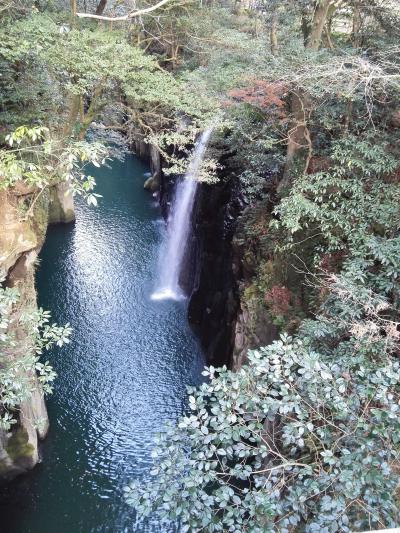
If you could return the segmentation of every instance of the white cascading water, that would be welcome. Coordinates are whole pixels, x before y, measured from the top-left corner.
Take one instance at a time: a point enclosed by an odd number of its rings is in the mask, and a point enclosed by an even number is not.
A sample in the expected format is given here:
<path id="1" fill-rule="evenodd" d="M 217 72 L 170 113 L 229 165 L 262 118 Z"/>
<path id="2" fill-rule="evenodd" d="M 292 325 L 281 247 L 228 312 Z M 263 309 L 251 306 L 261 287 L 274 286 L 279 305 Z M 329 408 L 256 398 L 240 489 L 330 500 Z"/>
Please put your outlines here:
<path id="1" fill-rule="evenodd" d="M 150 297 L 154 300 L 171 299 L 178 300 L 185 297 L 179 285 L 179 279 L 187 241 L 189 236 L 190 220 L 198 183 L 196 178 L 201 164 L 203 160 L 208 141 L 212 132 L 212 128 L 204 131 L 196 144 L 192 160 L 182 181 L 177 184 L 167 229 L 166 239 L 162 246 L 160 258 L 158 288 Z"/>

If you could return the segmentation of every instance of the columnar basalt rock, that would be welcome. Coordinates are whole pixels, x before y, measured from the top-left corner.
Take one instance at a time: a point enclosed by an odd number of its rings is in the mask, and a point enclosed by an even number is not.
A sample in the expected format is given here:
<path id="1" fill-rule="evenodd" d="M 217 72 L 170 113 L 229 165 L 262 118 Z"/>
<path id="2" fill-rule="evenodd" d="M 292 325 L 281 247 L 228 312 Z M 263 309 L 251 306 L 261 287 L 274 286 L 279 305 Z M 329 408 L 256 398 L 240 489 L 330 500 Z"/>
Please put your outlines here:
<path id="1" fill-rule="evenodd" d="M 4 357 L 16 359 L 22 358 L 29 349 L 31 340 L 25 329 L 17 320 L 22 312 L 36 308 L 35 275 L 35 263 L 45 238 L 48 223 L 66 223 L 74 220 L 73 198 L 67 191 L 65 184 L 59 184 L 42 191 L 32 191 L 22 186 L 0 191 L 0 275 L 7 287 L 17 287 L 20 297 L 11 317 L 12 331 L 16 344 Z M 0 429 L 0 480 L 8 480 L 33 468 L 39 462 L 39 441 L 45 437 L 48 431 L 49 423 L 44 397 L 36 375 L 30 374 L 28 378 L 31 384 L 32 395 L 21 404 L 16 415 L 18 421 L 9 432 Z M 36 200 L 32 211 L 27 213 L 32 200 Z"/>
<path id="2" fill-rule="evenodd" d="M 225 364 L 231 366 L 231 356 L 233 348 L 233 335 L 238 303 L 236 289 L 236 283 L 233 275 L 232 264 L 232 251 L 231 244 L 234 231 L 234 223 L 238 207 L 231 183 L 223 183 L 216 185 L 201 185 L 193 215 L 192 223 L 193 229 L 193 239 L 191 255 L 191 293 L 188 309 L 188 318 L 190 323 L 199 337 L 208 363 L 219 366 Z"/>
<path id="3" fill-rule="evenodd" d="M 0 194 L 0 274 L 3 278 L 12 266 L 16 263 L 19 257 L 24 253 L 36 248 L 38 241 L 36 233 L 33 230 L 31 222 L 20 218 L 18 211 L 20 206 L 17 197 L 6 190 L 2 190 Z"/>
<path id="4" fill-rule="evenodd" d="M 34 284 L 34 266 L 37 255 L 44 240 L 47 223 L 47 201 L 38 202 L 31 217 L 23 217 L 24 197 L 20 195 L 20 191 L 1 191 L 0 228 L 0 270 L 7 286 L 17 288 L 20 295 L 18 304 L 13 311 L 10 327 L 15 341 L 15 346 L 4 357 L 15 359 L 22 358 L 29 348 L 31 341 L 24 328 L 18 320 L 21 313 L 36 306 L 36 296 Z M 29 375 L 32 388 L 32 396 L 20 405 L 17 417 L 17 423 L 10 432 L 0 431 L 0 479 L 9 479 L 32 468 L 39 461 L 38 440 L 46 435 L 48 427 L 48 418 L 41 388 L 35 375 Z"/>
<path id="5" fill-rule="evenodd" d="M 254 275 L 254 268 L 247 266 L 244 257 L 246 253 L 246 246 L 242 247 L 237 244 L 241 237 L 237 222 L 244 209 L 239 183 L 233 175 L 213 185 L 200 184 L 191 215 L 191 228 L 179 283 L 189 295 L 188 312 L 188 320 L 199 339 L 203 349 L 207 363 L 216 366 L 226 365 L 237 370 L 245 362 L 248 350 L 271 343 L 278 335 L 278 329 L 273 323 L 269 315 L 260 303 L 246 301 L 242 291 Z M 174 192 L 174 177 L 163 175 L 160 168 L 160 177 L 156 183 L 151 176 L 145 184 L 146 189 L 154 191 L 156 184 L 163 216 L 167 220 Z M 136 152 L 149 159 L 149 145 L 145 145 L 137 141 Z M 230 170 L 228 161 L 224 169 Z"/>
<path id="6" fill-rule="evenodd" d="M 199 338 L 207 363 L 216 366 L 226 365 L 237 370 L 243 363 L 248 349 L 258 346 L 257 342 L 265 337 L 259 329 L 263 325 L 257 325 L 257 334 L 253 334 L 255 317 L 240 300 L 239 284 L 243 275 L 242 258 L 244 251 L 233 245 L 237 229 L 237 220 L 244 207 L 238 182 L 233 178 L 227 180 L 223 179 L 216 185 L 200 184 L 193 208 L 191 220 L 191 235 L 189 236 L 184 266 L 180 279 L 181 285 L 190 296 L 188 306 L 188 321 Z M 164 218 L 168 217 L 174 189 L 174 178 L 160 174 L 159 197 Z M 267 337 L 271 340 L 276 336 L 275 327 L 267 327 Z"/>
<path id="7" fill-rule="evenodd" d="M 233 347 L 232 360 L 232 370 L 238 370 L 246 361 L 248 351 L 256 348 L 260 346 L 266 346 L 272 343 L 278 336 L 278 328 L 274 325 L 269 316 L 265 311 L 260 304 L 256 303 L 250 306 L 241 300 L 239 311 L 236 318 Z"/>
<path id="8" fill-rule="evenodd" d="M 17 423 L 10 432 L 4 433 L 0 438 L 1 443 L 0 448 L 0 479 L 9 479 L 34 467 L 39 460 L 39 441 L 45 437 L 49 426 L 49 421 L 42 391 L 35 374 L 30 373 L 28 377 L 31 384 L 31 396 L 22 403 L 19 407 L 17 418 Z M 31 346 L 31 340 L 24 327 L 18 321 L 20 314 L 36 306 L 36 294 L 34 284 L 34 264 L 37 257 L 37 248 L 23 254 L 9 272 L 7 278 L 7 285 L 18 289 L 20 296 L 19 303 L 13 313 L 11 326 L 15 341 L 15 345 L 8 357 L 15 359 L 24 357 Z"/>

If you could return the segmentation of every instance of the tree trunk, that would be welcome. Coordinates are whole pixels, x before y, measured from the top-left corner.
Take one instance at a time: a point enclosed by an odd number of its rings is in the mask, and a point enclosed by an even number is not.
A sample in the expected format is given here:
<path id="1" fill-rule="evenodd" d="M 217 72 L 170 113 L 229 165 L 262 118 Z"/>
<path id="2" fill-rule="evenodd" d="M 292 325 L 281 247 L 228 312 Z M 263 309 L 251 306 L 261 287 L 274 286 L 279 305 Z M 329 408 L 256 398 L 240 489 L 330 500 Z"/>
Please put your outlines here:
<path id="1" fill-rule="evenodd" d="M 309 131 L 307 127 L 308 118 L 310 113 L 311 105 L 309 96 L 303 89 L 296 92 L 292 92 L 290 103 L 290 107 L 292 118 L 291 128 L 288 134 L 287 148 L 284 172 L 281 180 L 277 189 L 278 194 L 282 196 L 287 193 L 290 187 L 296 160 L 303 159 L 308 161 L 310 156 L 306 157 L 307 151 L 309 155 L 312 149 Z"/>
<path id="2" fill-rule="evenodd" d="M 286 159 L 284 173 L 281 181 L 278 187 L 278 194 L 282 195 L 290 188 L 295 161 L 301 156 L 305 156 L 305 161 L 309 161 L 312 149 L 310 135 L 307 125 L 308 118 L 311 112 L 311 104 L 309 95 L 303 89 L 299 88 L 292 93 L 290 101 L 290 109 L 293 119 L 291 128 L 288 134 L 288 141 Z M 334 5 L 334 0 L 322 0 L 316 7 L 311 21 L 306 17 L 306 13 L 303 12 L 302 20 L 303 32 L 305 39 L 305 48 L 317 51 L 320 46 L 322 35 L 327 19 L 330 7 Z M 308 158 L 306 155 L 308 151 Z"/>
<path id="3" fill-rule="evenodd" d="M 63 134 L 64 137 L 68 137 L 72 135 L 76 124 L 78 115 L 80 111 L 80 95 L 71 94 L 69 97 L 69 109 L 68 118 L 65 124 Z"/>
<path id="4" fill-rule="evenodd" d="M 97 6 L 95 14 L 98 15 L 102 15 L 104 11 L 107 4 L 107 0 L 100 0 L 100 1 Z"/>
<path id="5" fill-rule="evenodd" d="M 276 10 L 275 8 L 272 12 L 271 20 L 270 35 L 270 44 L 271 54 L 275 56 L 277 53 L 278 49 L 277 28 L 277 15 Z"/>
<path id="6" fill-rule="evenodd" d="M 94 90 L 92 96 L 89 106 L 86 112 L 84 112 L 83 103 L 83 99 L 81 100 L 80 127 L 78 137 L 79 140 L 83 140 L 88 129 L 98 114 L 104 106 L 99 101 L 102 91 L 101 86 L 97 86 Z"/>
<path id="7" fill-rule="evenodd" d="M 311 16 L 310 9 L 305 7 L 302 11 L 301 20 L 301 28 L 303 36 L 304 46 L 306 47 L 308 42 L 311 29 Z"/>
<path id="8" fill-rule="evenodd" d="M 333 3 L 333 0 L 322 0 L 315 9 L 313 19 L 311 25 L 310 32 L 306 44 L 306 48 L 314 50 L 318 50 L 320 46 L 322 34 L 325 25 L 327 20 L 328 13 L 330 8 Z"/>
<path id="9" fill-rule="evenodd" d="M 332 17 L 330 17 L 327 22 L 324 29 L 325 30 L 326 40 L 326 44 L 328 48 L 332 49 L 334 48 L 331 37 L 332 29 Z"/>
<path id="10" fill-rule="evenodd" d="M 77 0 L 70 0 L 70 12 L 71 26 L 73 27 L 75 23 L 77 8 Z"/>
<path id="11" fill-rule="evenodd" d="M 360 7 L 360 2 L 357 0 L 355 0 L 353 10 L 353 18 L 352 39 L 352 43 L 354 48 L 358 48 L 361 43 L 361 35 L 360 35 L 362 23 Z"/>

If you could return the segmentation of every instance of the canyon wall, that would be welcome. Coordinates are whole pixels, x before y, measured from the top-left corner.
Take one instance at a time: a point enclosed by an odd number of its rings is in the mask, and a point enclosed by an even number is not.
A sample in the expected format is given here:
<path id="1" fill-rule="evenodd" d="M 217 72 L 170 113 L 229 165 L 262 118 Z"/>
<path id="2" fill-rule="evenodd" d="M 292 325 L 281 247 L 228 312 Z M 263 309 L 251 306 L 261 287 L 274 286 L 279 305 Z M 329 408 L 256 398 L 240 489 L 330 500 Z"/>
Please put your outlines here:
<path id="1" fill-rule="evenodd" d="M 64 184 L 58 184 L 38 195 L 30 214 L 26 216 L 32 201 L 39 192 L 15 188 L 0 191 L 0 275 L 6 287 L 17 287 L 20 297 L 12 312 L 9 332 L 14 338 L 16 344 L 3 355 L 10 360 L 22 359 L 30 348 L 32 340 L 19 320 L 21 314 L 36 308 L 35 275 L 35 265 L 38 254 L 44 241 L 48 223 L 69 222 L 75 219 L 72 195 L 65 194 Z M 8 480 L 34 467 L 39 460 L 39 441 L 46 436 L 49 424 L 43 393 L 35 375 L 31 373 L 28 377 L 32 388 L 32 394 L 20 406 L 15 415 L 17 422 L 9 432 L 0 429 L 0 480 Z"/>
<path id="2" fill-rule="evenodd" d="M 208 363 L 218 367 L 224 364 L 232 367 L 232 355 L 234 348 L 234 331 L 239 302 L 237 290 L 237 282 L 233 269 L 234 260 L 233 256 L 232 241 L 235 232 L 236 222 L 240 209 L 235 183 L 227 181 L 214 185 L 200 184 L 192 219 L 192 239 L 190 253 L 191 261 L 188 267 L 190 296 L 188 308 L 188 320 L 199 338 Z"/>
<path id="3" fill-rule="evenodd" d="M 161 185 L 162 169 L 161 165 L 162 163 L 160 153 L 156 146 L 143 142 L 145 141 L 139 137 L 135 140 L 134 140 L 131 146 L 132 151 L 140 158 L 145 160 L 149 163 L 150 169 L 150 175 L 144 184 L 144 188 L 152 192 L 156 192 L 160 189 Z"/>
<path id="4" fill-rule="evenodd" d="M 225 365 L 236 370 L 245 362 L 248 350 L 271 343 L 279 334 L 279 329 L 274 323 L 274 317 L 268 312 L 262 297 L 254 295 L 253 285 L 257 284 L 257 270 L 259 259 L 253 252 L 251 244 L 243 233 L 243 229 L 248 222 L 247 215 L 238 180 L 232 178 L 216 185 L 201 185 L 193 215 L 191 254 L 192 260 L 189 270 L 191 274 L 190 296 L 188 308 L 188 319 L 200 340 L 208 363 L 217 366 Z"/>
<path id="5" fill-rule="evenodd" d="M 198 189 L 191 217 L 191 229 L 179 282 L 189 296 L 188 309 L 188 320 L 200 341 L 207 363 L 216 366 L 226 365 L 230 368 L 237 369 L 245 362 L 248 349 L 271 343 L 278 335 L 278 329 L 266 311 L 263 303 L 256 299 L 248 298 L 246 290 L 254 282 L 256 257 L 251 258 L 250 248 L 243 234 L 243 228 L 247 222 L 245 205 L 239 181 L 230 167 L 229 155 L 223 154 L 223 171 L 217 184 L 200 183 Z M 145 188 L 157 193 L 163 217 L 167 219 L 173 199 L 176 177 L 164 175 L 161 170 L 161 162 L 158 158 L 156 166 L 157 171 L 145 182 Z M 151 147 L 137 141 L 135 150 L 138 155 L 152 162 Z"/>

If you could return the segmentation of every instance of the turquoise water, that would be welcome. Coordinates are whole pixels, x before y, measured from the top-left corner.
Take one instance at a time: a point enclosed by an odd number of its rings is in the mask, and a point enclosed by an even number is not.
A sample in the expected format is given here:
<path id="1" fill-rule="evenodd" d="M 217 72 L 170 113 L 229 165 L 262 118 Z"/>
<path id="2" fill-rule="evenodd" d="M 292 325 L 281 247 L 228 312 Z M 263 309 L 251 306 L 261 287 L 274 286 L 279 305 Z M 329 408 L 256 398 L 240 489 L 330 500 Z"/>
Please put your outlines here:
<path id="1" fill-rule="evenodd" d="M 164 229 L 158 209 L 150 195 L 142 189 L 147 167 L 132 155 L 123 162 L 113 161 L 111 169 L 94 169 L 99 191 L 103 196 L 96 209 L 78 201 L 76 225 L 57 225 L 49 229 L 37 276 L 37 284 L 40 306 L 50 310 L 58 323 L 70 322 L 74 331 L 71 345 L 50 353 L 50 359 L 58 374 L 54 395 L 47 401 L 51 425 L 50 432 L 42 447 L 43 461 L 34 471 L 12 483 L 2 497 L 0 531 L 19 533 L 169 532 L 173 530 L 172 525 L 162 524 L 154 517 L 146 523 L 136 522 L 134 511 L 123 503 L 122 488 L 130 479 L 144 476 L 149 469 L 153 435 L 181 412 L 185 403 L 187 384 L 199 383 L 203 362 L 198 345 L 186 322 L 185 302 L 153 301 L 149 298 L 154 288 L 159 248 Z"/>

